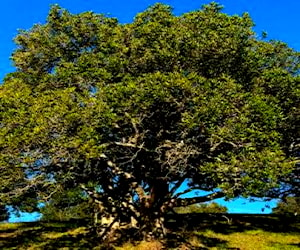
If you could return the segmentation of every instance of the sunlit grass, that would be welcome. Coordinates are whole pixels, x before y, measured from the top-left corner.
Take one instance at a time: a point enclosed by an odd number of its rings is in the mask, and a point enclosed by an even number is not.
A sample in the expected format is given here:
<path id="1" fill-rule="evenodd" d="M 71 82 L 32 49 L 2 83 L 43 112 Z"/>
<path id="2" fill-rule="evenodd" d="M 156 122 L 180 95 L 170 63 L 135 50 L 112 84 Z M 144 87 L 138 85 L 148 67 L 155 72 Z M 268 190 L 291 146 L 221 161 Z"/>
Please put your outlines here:
<path id="1" fill-rule="evenodd" d="M 280 233 L 268 232 L 261 230 L 252 230 L 241 232 L 236 232 L 228 234 L 217 233 L 210 230 L 207 230 L 203 232 L 196 232 L 196 235 L 201 236 L 212 238 L 214 238 L 227 243 L 224 243 L 224 247 L 226 245 L 227 248 L 231 248 L 244 250 L 265 249 L 299 249 L 300 241 L 300 233 Z M 217 247 L 213 247 L 209 249 L 220 249 Z M 198 240 L 198 244 L 201 242 L 201 240 Z M 194 239 L 195 242 L 195 236 Z"/>
<path id="2" fill-rule="evenodd" d="M 41 236 L 46 239 L 56 239 L 60 238 L 64 236 L 71 236 L 75 237 L 79 235 L 87 233 L 88 231 L 86 227 L 78 227 L 80 228 L 71 229 L 65 232 L 50 232 L 42 233 Z"/>
<path id="3" fill-rule="evenodd" d="M 22 224 L 23 223 L 0 223 L 0 232 L 3 231 L 15 229 L 19 228 Z"/>

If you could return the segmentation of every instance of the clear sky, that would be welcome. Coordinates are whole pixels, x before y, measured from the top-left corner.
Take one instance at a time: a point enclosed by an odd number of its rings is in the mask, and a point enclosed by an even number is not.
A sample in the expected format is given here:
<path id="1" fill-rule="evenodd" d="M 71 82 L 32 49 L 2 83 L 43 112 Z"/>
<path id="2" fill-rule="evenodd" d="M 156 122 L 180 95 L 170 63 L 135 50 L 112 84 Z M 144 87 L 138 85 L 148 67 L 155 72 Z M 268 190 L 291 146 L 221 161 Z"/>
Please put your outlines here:
<path id="1" fill-rule="evenodd" d="M 44 23 L 51 4 L 56 3 L 74 13 L 91 10 L 98 13 L 104 13 L 118 18 L 120 22 L 131 22 L 136 13 L 140 12 L 158 1 L 152 0 L 52 0 L 0 0 L 1 11 L 0 20 L 0 82 L 4 75 L 13 70 L 9 58 L 14 48 L 13 39 L 17 33 L 17 29 L 29 29 L 35 23 Z M 231 14 L 241 14 L 248 11 L 256 24 L 255 30 L 260 34 L 264 31 L 268 32 L 269 38 L 281 40 L 287 43 L 292 47 L 299 51 L 300 49 L 300 31 L 299 18 L 300 0 L 219 0 L 218 2 L 225 6 L 224 12 Z M 168 4 L 174 7 L 174 13 L 178 15 L 185 12 L 197 9 L 203 4 L 212 2 L 208 0 L 161 0 L 161 2 Z"/>
<path id="2" fill-rule="evenodd" d="M 13 40 L 17 33 L 17 29 L 29 29 L 35 23 L 44 23 L 50 6 L 56 3 L 73 13 L 77 13 L 90 10 L 99 13 L 103 13 L 109 16 L 118 18 L 120 22 L 124 23 L 131 22 L 136 14 L 144 10 L 149 6 L 157 2 L 165 3 L 172 6 L 176 15 L 193 10 L 198 9 L 204 4 L 212 2 L 208 0 L 162 0 L 160 1 L 150 0 L 50 0 L 0 0 L 1 11 L 0 20 L 0 83 L 5 75 L 5 74 L 14 70 L 9 58 L 15 47 Z M 223 12 L 230 14 L 241 14 L 245 12 L 249 12 L 256 25 L 255 30 L 259 35 L 264 31 L 268 33 L 268 38 L 280 40 L 285 42 L 291 47 L 300 51 L 300 29 L 299 20 L 300 0 L 220 0 L 215 1 L 225 6 Z M 254 203 L 243 205 L 244 200 L 238 200 L 229 204 L 230 212 L 239 212 L 260 213 L 264 203 Z M 274 206 L 274 202 L 269 205 Z M 265 212 L 270 212 L 270 210 L 265 210 Z"/>

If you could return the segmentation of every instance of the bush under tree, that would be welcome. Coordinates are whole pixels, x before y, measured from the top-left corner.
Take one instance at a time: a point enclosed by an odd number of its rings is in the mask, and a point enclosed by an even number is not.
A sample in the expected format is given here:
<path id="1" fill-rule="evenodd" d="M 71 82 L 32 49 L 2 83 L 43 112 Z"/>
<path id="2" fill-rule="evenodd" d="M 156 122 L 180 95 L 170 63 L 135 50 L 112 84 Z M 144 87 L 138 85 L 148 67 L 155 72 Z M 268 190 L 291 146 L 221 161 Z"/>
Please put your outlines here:
<path id="1" fill-rule="evenodd" d="M 298 197 L 287 197 L 282 201 L 278 202 L 278 203 L 276 207 L 272 209 L 272 213 L 282 215 L 286 215 L 288 216 L 292 215 L 296 216 L 300 214 L 300 198 Z"/>
<path id="2" fill-rule="evenodd" d="M 84 196 L 82 190 L 78 189 L 56 192 L 51 198 L 51 200 L 46 203 L 41 207 L 40 212 L 42 215 L 41 220 L 46 221 L 66 221 L 82 219 L 86 219 L 87 221 L 93 219 L 93 214 L 94 210 L 93 206 L 94 204 L 90 202 L 89 198 L 86 196 Z"/>

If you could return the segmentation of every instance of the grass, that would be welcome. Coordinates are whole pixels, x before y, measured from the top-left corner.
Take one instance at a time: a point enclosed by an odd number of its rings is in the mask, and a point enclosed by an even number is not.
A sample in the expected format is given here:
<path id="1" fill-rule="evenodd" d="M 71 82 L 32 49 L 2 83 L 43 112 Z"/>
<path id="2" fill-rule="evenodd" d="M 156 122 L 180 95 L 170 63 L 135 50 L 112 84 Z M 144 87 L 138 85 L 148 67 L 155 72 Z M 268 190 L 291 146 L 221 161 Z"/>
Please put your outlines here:
<path id="1" fill-rule="evenodd" d="M 230 220 L 225 219 L 221 216 L 213 215 L 181 215 L 177 218 L 168 224 L 169 232 L 168 239 L 162 242 L 157 241 L 147 242 L 127 242 L 120 246 L 101 246 L 99 240 L 92 235 L 84 224 L 69 222 L 51 222 L 15 223 L 0 223 L 0 249 L 27 249 L 32 250 L 47 249 L 89 249 L 144 250 L 177 249 L 181 250 L 196 249 L 238 249 L 243 250 L 276 249 L 280 250 L 291 249 L 300 249 L 300 224 L 294 218 L 289 220 L 272 216 L 227 215 Z"/>
<path id="2" fill-rule="evenodd" d="M 163 248 L 163 244 L 161 242 L 157 241 L 147 242 L 143 241 L 139 243 L 138 244 L 126 243 L 123 245 L 114 249 L 118 250 L 159 250 Z"/>
<path id="3" fill-rule="evenodd" d="M 282 250 L 287 249 L 300 249 L 300 241 L 299 239 L 300 235 L 295 233 L 278 233 L 266 232 L 262 230 L 251 230 L 243 232 L 239 232 L 228 234 L 216 233 L 210 230 L 206 230 L 205 232 L 196 232 L 195 235 L 199 235 L 200 241 L 193 243 L 198 243 L 198 246 L 205 247 L 201 242 L 201 238 L 206 238 L 217 239 L 220 243 L 216 246 L 210 248 L 213 249 L 246 249 L 258 249 L 278 249 Z"/>
<path id="4" fill-rule="evenodd" d="M 80 226 L 70 223 L 56 223 L 36 222 L 31 223 L 12 223 L 0 224 L 0 249 L 28 249 L 32 250 L 47 249 L 89 249 L 90 245 L 87 235 L 88 231 L 86 227 Z"/>

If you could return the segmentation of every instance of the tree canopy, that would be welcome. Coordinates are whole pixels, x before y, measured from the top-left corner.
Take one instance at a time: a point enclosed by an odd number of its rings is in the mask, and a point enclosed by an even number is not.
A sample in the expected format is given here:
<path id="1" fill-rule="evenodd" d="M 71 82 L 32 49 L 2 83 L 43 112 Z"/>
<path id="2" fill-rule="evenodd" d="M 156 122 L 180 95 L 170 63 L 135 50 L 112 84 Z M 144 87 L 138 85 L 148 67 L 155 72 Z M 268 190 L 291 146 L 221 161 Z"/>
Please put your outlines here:
<path id="1" fill-rule="evenodd" d="M 224 197 L 228 199 L 241 196 L 271 197 L 285 195 L 300 183 L 292 182 L 299 173 L 297 169 L 297 148 L 299 144 L 299 96 L 299 54 L 282 42 L 259 39 L 252 29 L 253 23 L 248 14 L 232 16 L 222 13 L 219 5 L 212 3 L 199 10 L 175 16 L 170 6 L 157 4 L 138 14 L 132 23 L 120 24 L 117 19 L 90 12 L 72 14 L 56 5 L 51 8 L 45 24 L 34 25 L 30 30 L 23 30 L 14 38 L 18 48 L 11 55 L 17 71 L 8 74 L 0 88 L 0 148 L 1 202 L 26 210 L 34 210 L 40 202 L 50 202 L 58 191 L 80 189 L 82 197 L 88 197 L 97 205 L 99 218 L 110 218 L 107 229 L 101 231 L 104 235 L 120 222 L 131 220 L 131 226 L 136 226 L 148 233 L 162 224 L 161 218 L 172 207 L 188 205 Z M 195 190 L 209 191 L 208 195 L 184 198 L 180 195 Z M 182 190 L 183 183 L 187 183 L 187 189 Z"/>

